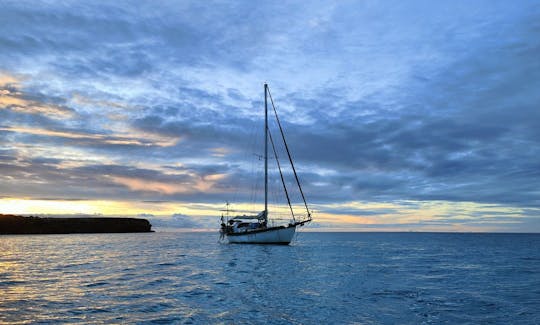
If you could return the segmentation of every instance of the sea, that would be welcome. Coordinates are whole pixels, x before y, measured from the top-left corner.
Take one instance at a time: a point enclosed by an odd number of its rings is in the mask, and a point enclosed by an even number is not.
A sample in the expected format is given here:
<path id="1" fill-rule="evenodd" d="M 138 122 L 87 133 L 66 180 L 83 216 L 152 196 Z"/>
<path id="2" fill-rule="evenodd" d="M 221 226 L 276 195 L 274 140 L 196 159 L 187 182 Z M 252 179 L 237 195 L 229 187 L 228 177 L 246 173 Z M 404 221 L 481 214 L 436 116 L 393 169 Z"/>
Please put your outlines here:
<path id="1" fill-rule="evenodd" d="M 337 324 L 540 324 L 540 234 L 458 233 L 325 233 L 301 232 L 290 246 L 225 244 L 218 242 L 218 232 L 158 232 L 152 233 L 126 234 L 93 234 L 0 236 L 0 324 Z"/>

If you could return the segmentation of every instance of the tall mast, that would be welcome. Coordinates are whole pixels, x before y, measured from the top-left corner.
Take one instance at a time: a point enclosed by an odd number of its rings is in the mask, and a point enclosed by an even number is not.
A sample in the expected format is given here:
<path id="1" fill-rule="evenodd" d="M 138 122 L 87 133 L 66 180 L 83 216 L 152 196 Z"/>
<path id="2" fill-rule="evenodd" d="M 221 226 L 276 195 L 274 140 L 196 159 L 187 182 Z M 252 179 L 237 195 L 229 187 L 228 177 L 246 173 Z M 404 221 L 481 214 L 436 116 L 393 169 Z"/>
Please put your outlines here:
<path id="1" fill-rule="evenodd" d="M 265 82 L 264 86 L 265 108 L 265 157 L 264 155 L 265 161 L 265 207 L 264 214 L 265 222 L 267 225 L 268 217 L 268 117 L 267 94 L 267 85 Z"/>

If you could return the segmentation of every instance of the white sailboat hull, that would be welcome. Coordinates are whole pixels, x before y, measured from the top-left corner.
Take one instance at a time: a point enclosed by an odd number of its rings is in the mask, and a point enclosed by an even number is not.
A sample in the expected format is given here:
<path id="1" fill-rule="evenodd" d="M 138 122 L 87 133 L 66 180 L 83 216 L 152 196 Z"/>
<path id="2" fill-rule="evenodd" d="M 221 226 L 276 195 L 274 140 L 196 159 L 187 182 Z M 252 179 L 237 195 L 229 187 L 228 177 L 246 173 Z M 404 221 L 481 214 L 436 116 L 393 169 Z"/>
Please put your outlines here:
<path id="1" fill-rule="evenodd" d="M 274 229 L 270 229 L 263 231 L 256 231 L 252 232 L 248 231 L 244 233 L 227 234 L 227 236 L 229 243 L 242 243 L 265 244 L 289 244 L 292 240 L 296 230 L 296 226 L 283 227 L 285 228 L 277 227 Z"/>

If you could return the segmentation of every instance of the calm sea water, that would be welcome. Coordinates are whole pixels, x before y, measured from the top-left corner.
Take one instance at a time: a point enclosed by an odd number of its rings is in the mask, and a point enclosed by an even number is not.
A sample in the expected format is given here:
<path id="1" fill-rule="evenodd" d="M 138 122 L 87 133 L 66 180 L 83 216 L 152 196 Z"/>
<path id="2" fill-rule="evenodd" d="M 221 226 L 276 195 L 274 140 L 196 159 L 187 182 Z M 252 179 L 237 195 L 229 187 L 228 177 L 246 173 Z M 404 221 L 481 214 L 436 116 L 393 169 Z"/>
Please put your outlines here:
<path id="1" fill-rule="evenodd" d="M 520 234 L 356 233 L 301 233 L 292 246 L 230 245 L 217 243 L 217 233 L 157 233 L 147 234 L 115 234 L 0 236 L 0 324 L 45 323 L 156 323 L 205 324 L 209 323 L 240 324 L 342 324 L 501 323 L 540 324 L 540 235 Z"/>

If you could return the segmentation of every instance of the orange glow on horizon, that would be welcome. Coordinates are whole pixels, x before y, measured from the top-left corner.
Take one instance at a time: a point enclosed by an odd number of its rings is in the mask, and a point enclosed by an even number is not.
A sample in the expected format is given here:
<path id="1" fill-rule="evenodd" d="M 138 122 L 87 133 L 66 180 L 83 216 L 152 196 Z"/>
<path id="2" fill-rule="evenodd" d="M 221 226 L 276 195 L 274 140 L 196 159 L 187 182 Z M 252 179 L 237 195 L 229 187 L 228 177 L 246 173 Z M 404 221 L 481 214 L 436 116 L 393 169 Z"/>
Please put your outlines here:
<path id="1" fill-rule="evenodd" d="M 507 216 L 513 216 L 518 220 L 522 211 L 516 208 L 500 206 L 488 206 L 467 202 L 416 202 L 419 206 L 412 209 L 408 203 L 381 203 L 349 202 L 340 206 L 349 212 L 345 214 L 324 212 L 325 208 L 334 210 L 341 207 L 336 204 L 318 205 L 313 215 L 314 219 L 312 227 L 301 228 L 310 231 L 451 231 L 455 232 L 480 231 L 497 231 L 505 221 L 497 221 L 495 217 L 488 223 L 482 225 L 482 227 L 464 222 L 471 214 L 482 212 L 488 214 L 492 211 L 505 212 Z M 90 200 L 71 201 L 67 200 L 54 200 L 6 198 L 0 200 L 0 214 L 47 215 L 88 215 L 97 214 L 107 216 L 136 216 L 142 214 L 147 214 L 162 217 L 167 217 L 178 213 L 193 217 L 213 217 L 217 219 L 222 215 L 223 204 L 209 203 L 142 202 L 138 201 Z M 261 207 L 251 204 L 235 204 L 232 208 L 236 211 L 252 211 Z M 442 216 L 451 213 L 458 220 L 454 222 L 436 223 Z M 271 209 L 270 213 L 275 216 L 279 216 L 279 209 Z M 350 208 L 353 206 L 363 207 L 356 213 Z M 371 215 L 362 215 L 362 211 L 371 210 Z M 372 212 L 383 207 L 379 215 Z"/>
<path id="2" fill-rule="evenodd" d="M 170 216 L 176 213 L 180 213 L 192 216 L 217 216 L 222 204 L 211 205 L 213 204 L 186 204 L 170 202 L 151 202 L 129 201 L 101 200 L 54 200 L 32 199 L 10 198 L 4 198 L 0 200 L 0 214 L 34 214 L 38 215 L 43 214 L 85 214 L 83 215 L 92 214 L 126 216 L 133 216 L 141 214 L 150 214 L 158 216 Z"/>

